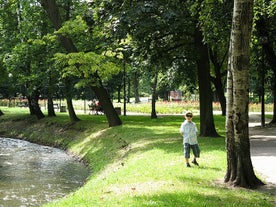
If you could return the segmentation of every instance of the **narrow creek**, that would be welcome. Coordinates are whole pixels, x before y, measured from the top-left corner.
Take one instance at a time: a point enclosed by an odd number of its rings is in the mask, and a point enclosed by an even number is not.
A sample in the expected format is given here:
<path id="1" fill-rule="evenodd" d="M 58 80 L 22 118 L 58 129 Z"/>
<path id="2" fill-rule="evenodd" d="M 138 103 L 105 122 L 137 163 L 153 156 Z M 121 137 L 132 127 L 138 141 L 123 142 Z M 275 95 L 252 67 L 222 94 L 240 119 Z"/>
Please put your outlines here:
<path id="1" fill-rule="evenodd" d="M 55 148 L 35 144 L 25 141 L 7 138 L 0 138 L 0 207 L 9 207 L 38 206 L 64 196 L 82 186 L 86 180 L 89 174 L 89 170 L 84 164 L 77 161 L 63 151 Z"/>

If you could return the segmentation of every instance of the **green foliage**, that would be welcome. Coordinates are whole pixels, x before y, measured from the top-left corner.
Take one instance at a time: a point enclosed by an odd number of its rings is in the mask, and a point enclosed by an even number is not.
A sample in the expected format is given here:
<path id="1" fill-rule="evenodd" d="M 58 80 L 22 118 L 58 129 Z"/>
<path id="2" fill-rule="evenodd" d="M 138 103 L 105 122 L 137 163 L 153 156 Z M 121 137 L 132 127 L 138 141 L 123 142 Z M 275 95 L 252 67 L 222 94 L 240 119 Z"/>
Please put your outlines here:
<path id="1" fill-rule="evenodd" d="M 267 1 L 263 0 L 258 0 L 254 2 L 254 27 L 252 32 L 251 63 L 250 73 L 251 75 L 250 89 L 252 93 L 260 96 L 262 88 L 262 84 L 261 77 L 264 76 L 264 82 L 265 94 L 273 94 L 271 90 L 271 84 L 274 84 L 274 73 L 272 68 L 274 64 L 270 61 L 275 55 L 275 43 L 276 39 L 275 35 L 276 27 L 276 23 L 275 2 L 271 0 Z M 265 54 L 265 48 L 271 47 L 270 54 Z M 270 95 L 268 96 L 265 101 L 271 101 Z"/>
<path id="2" fill-rule="evenodd" d="M 193 15 L 198 16 L 198 20 L 200 27 L 203 32 L 204 36 L 204 41 L 212 46 L 217 44 L 224 47 L 220 49 L 228 50 L 228 40 L 230 36 L 233 5 L 233 1 L 213 0 L 198 0 L 196 1 L 191 1 L 191 10 Z"/>
<path id="3" fill-rule="evenodd" d="M 135 73 L 140 79 L 140 94 L 151 94 L 150 83 L 151 77 L 158 69 L 158 91 L 163 92 L 185 87 L 191 93 L 197 93 L 196 59 L 198 52 L 194 48 L 194 28 L 199 25 L 204 35 L 204 42 L 208 45 L 209 49 L 217 53 L 218 62 L 222 64 L 221 73 L 225 72 L 226 62 L 222 63 L 224 56 L 228 50 L 232 13 L 233 1 L 217 0 L 207 0 L 185 1 L 180 0 L 170 1 L 161 0 L 157 1 L 127 1 L 113 0 L 76 1 L 56 0 L 63 24 L 59 31 L 55 32 L 53 27 L 38 0 L 21 1 L 11 0 L 0 0 L 0 63 L 1 81 L 7 87 L 11 88 L 16 84 L 23 87 L 28 80 L 31 86 L 28 90 L 58 84 L 63 77 L 73 76 L 79 82 L 77 87 L 91 85 L 93 73 L 97 72 L 103 80 L 106 87 L 114 91 L 120 86 L 122 78 L 123 60 L 127 65 L 127 74 L 131 81 Z M 269 26 L 268 32 L 275 48 L 275 15 L 276 11 L 275 1 L 256 0 L 255 5 L 255 21 L 261 16 L 266 18 L 266 22 Z M 253 38 L 256 52 L 252 53 L 253 64 L 251 74 L 252 91 L 258 92 L 259 88 L 258 72 L 261 58 L 259 39 L 254 32 Z M 64 35 L 72 40 L 80 53 L 69 54 L 65 55 L 58 39 L 58 35 Z M 270 81 L 272 77 L 272 72 L 268 70 L 266 78 L 266 89 L 270 93 Z M 12 80 L 7 78 L 9 73 L 13 76 Z M 112 80 L 113 74 L 121 74 Z M 15 91 L 22 92 L 18 87 Z M 50 85 L 49 79 L 53 80 Z M 215 74 L 213 69 L 211 75 Z"/>
<path id="4" fill-rule="evenodd" d="M 80 77 L 86 79 L 88 79 L 93 82 L 93 74 L 97 73 L 103 80 L 107 80 L 109 78 L 114 74 L 119 73 L 122 68 L 116 62 L 115 58 L 109 57 L 103 55 L 99 55 L 93 52 L 83 53 L 85 52 L 81 52 L 77 53 L 71 53 L 67 54 L 57 53 L 55 56 L 55 60 L 56 64 L 59 68 L 63 68 L 64 70 L 63 77 L 70 76 L 75 76 Z"/>
<path id="5" fill-rule="evenodd" d="M 26 42 L 18 43 L 13 49 L 9 56 L 5 60 L 5 66 L 14 79 L 17 80 L 17 84 L 22 85 L 28 84 L 28 94 L 31 94 L 34 89 L 41 88 L 47 84 L 45 77 L 45 71 L 47 71 L 47 64 L 48 52 L 45 56 L 45 51 L 47 51 L 47 46 L 45 42 L 41 39 L 30 39 Z"/>
<path id="6" fill-rule="evenodd" d="M 111 34 L 115 37 L 124 39 L 127 35 L 131 36 L 132 40 L 131 44 L 133 53 L 132 57 L 133 67 L 137 71 L 141 68 L 141 75 L 150 76 L 158 71 L 162 79 L 162 83 L 159 79 L 160 88 L 178 88 L 178 85 L 187 80 L 186 84 L 195 84 L 196 75 L 194 58 L 195 54 L 193 50 L 193 42 L 194 18 L 190 16 L 189 6 L 186 2 L 180 1 L 153 1 L 149 2 L 137 1 L 130 1 L 123 3 L 120 1 L 114 0 L 109 2 L 105 2 L 101 5 L 103 12 L 102 18 L 106 17 L 110 23 L 112 28 Z"/>
<path id="7" fill-rule="evenodd" d="M 81 16 L 77 16 L 76 18 L 70 21 L 66 21 L 62 27 L 55 33 L 60 34 L 61 34 L 65 36 L 73 36 L 79 34 L 83 32 L 87 32 L 88 31 L 88 27 L 85 22 L 82 18 Z"/>

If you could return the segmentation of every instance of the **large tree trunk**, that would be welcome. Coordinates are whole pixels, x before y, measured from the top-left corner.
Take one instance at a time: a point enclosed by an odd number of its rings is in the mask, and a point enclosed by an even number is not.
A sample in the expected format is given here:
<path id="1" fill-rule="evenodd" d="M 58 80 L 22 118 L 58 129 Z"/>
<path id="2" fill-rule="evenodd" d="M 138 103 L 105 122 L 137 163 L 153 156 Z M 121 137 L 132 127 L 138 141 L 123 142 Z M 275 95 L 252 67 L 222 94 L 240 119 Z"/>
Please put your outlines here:
<path id="1" fill-rule="evenodd" d="M 226 129 L 227 162 L 227 171 L 225 177 L 225 182 L 238 186 L 248 188 L 253 188 L 263 184 L 255 175 L 254 173 L 250 155 L 250 147 L 248 127 L 248 115 L 249 93 L 249 61 L 250 39 L 253 15 L 253 0 L 234 0 L 234 8 L 229 53 L 227 84 L 227 106 Z"/>
<path id="2" fill-rule="evenodd" d="M 105 114 L 108 120 L 109 126 L 110 127 L 117 126 L 122 124 L 122 122 L 117 113 L 112 103 L 107 91 L 106 90 L 102 85 L 100 78 L 98 79 L 98 83 L 95 87 L 95 85 L 92 86 L 92 90 L 94 91 L 100 102 L 103 108 Z"/>
<path id="3" fill-rule="evenodd" d="M 45 117 L 45 116 L 42 112 L 38 102 L 39 100 L 39 93 L 36 89 L 31 95 L 27 97 L 28 99 L 29 108 L 30 112 L 31 115 L 35 115 L 38 119 L 41 119 Z"/>
<path id="4" fill-rule="evenodd" d="M 219 136 L 215 128 L 213 115 L 212 96 L 211 86 L 210 75 L 210 68 L 208 50 L 207 46 L 202 43 L 203 39 L 202 34 L 198 27 L 197 26 L 195 33 L 195 42 L 197 46 L 198 55 L 197 59 L 198 79 L 199 84 L 200 108 L 200 136 L 209 137 L 217 137 Z"/>

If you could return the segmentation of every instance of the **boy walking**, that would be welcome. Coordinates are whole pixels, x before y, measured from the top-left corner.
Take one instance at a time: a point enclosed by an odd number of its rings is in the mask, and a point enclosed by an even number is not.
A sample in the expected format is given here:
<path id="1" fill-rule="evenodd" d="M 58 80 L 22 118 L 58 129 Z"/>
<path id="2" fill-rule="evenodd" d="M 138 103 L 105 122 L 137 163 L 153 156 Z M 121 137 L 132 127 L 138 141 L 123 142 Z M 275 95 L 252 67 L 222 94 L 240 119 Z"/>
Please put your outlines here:
<path id="1" fill-rule="evenodd" d="M 181 136 L 182 134 L 183 140 L 184 150 L 184 154 L 186 165 L 187 167 L 191 167 L 189 162 L 190 154 L 190 149 L 192 149 L 194 157 L 193 161 L 192 162 L 193 164 L 198 166 L 198 164 L 196 158 L 199 158 L 200 156 L 200 151 L 197 139 L 197 133 L 198 131 L 195 123 L 193 122 L 192 121 L 193 116 L 192 112 L 188 112 L 185 114 L 185 118 L 186 120 L 181 124 L 180 131 Z"/>

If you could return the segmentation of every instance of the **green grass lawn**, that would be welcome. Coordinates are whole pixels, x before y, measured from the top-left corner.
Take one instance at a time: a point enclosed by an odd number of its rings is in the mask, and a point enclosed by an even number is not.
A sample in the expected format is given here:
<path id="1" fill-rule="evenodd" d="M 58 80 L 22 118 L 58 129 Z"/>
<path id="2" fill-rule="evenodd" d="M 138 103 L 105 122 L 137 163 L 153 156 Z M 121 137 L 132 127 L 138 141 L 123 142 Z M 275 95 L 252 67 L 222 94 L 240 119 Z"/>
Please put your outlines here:
<path id="1" fill-rule="evenodd" d="M 33 142 L 57 146 L 77 155 L 85 160 L 91 169 L 91 174 L 84 186 L 65 197 L 44 206 L 72 207 L 97 206 L 139 207 L 148 206 L 160 207 L 201 206 L 213 207 L 248 206 L 273 206 L 273 196 L 268 192 L 263 192 L 238 188 L 231 188 L 222 184 L 223 178 L 226 171 L 226 158 L 224 134 L 224 127 L 225 117 L 215 115 L 216 127 L 222 138 L 198 138 L 201 150 L 201 157 L 198 161 L 200 165 L 199 167 L 186 168 L 184 164 L 182 140 L 178 130 L 184 117 L 178 116 L 161 116 L 157 119 L 151 119 L 147 116 L 120 116 L 124 124 L 110 129 L 104 116 L 98 116 L 80 115 L 81 121 L 71 125 L 67 114 L 59 114 L 54 118 L 46 118 L 38 121 L 34 118 L 30 118 L 27 114 L 14 115 L 14 111 L 3 108 L 4 116 L 0 117 L 0 134 L 11 137 L 23 138 Z M 199 117 L 195 116 L 194 120 L 199 128 Z"/>

